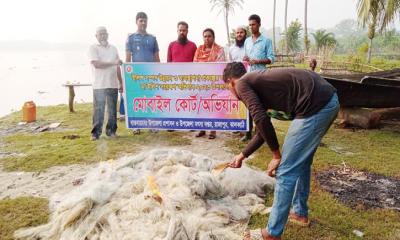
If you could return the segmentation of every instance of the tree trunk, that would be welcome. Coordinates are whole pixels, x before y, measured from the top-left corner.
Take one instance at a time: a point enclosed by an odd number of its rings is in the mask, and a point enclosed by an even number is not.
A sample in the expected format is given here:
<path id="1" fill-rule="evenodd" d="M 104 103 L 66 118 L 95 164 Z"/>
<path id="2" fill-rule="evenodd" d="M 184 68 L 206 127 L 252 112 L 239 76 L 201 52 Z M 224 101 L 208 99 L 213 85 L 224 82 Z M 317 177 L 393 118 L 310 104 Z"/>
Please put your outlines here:
<path id="1" fill-rule="evenodd" d="M 368 51 L 367 62 L 370 63 L 371 59 L 372 45 L 372 41 L 375 35 L 375 31 L 377 20 L 377 14 L 374 14 L 372 20 L 372 21 L 368 27 L 368 37 L 370 40 Z"/>
<path id="2" fill-rule="evenodd" d="M 373 38 L 370 38 L 369 48 L 368 49 L 368 53 L 367 62 L 370 63 L 371 59 L 372 46 L 372 42 Z"/>
<path id="3" fill-rule="evenodd" d="M 286 53 L 287 55 L 289 51 L 288 50 L 288 37 L 287 32 L 288 34 L 287 27 L 287 12 L 288 4 L 288 0 L 286 0 L 285 9 L 285 22 L 284 20 L 285 28 L 285 43 Z"/>
<path id="4" fill-rule="evenodd" d="M 339 121 L 340 125 L 344 127 L 349 126 L 353 126 L 360 127 L 365 129 L 369 129 L 378 127 L 380 123 L 381 117 L 381 113 L 377 112 L 372 109 L 360 108 L 340 108 L 340 110 L 338 116 Z"/>
<path id="5" fill-rule="evenodd" d="M 308 55 L 309 45 L 308 35 L 307 20 L 307 12 L 308 4 L 308 0 L 305 0 L 305 4 L 304 21 L 304 44 L 306 55 Z"/>
<path id="6" fill-rule="evenodd" d="M 229 46 L 231 45 L 230 40 L 229 32 L 228 17 L 229 12 L 226 10 L 225 11 L 225 19 L 226 31 L 227 35 L 228 45 Z"/>
<path id="7" fill-rule="evenodd" d="M 273 11 L 273 45 L 275 55 L 276 53 L 276 43 L 275 28 L 275 22 L 276 6 L 276 0 L 274 0 Z"/>

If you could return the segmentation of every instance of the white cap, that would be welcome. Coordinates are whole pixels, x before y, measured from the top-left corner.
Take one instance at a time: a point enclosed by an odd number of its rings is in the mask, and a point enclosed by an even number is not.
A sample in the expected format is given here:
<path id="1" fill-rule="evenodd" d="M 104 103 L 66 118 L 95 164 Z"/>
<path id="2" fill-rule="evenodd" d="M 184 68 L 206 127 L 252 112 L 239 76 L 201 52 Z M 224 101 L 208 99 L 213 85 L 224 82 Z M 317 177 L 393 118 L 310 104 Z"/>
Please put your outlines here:
<path id="1" fill-rule="evenodd" d="M 237 29 L 241 29 L 245 31 L 246 31 L 246 26 L 244 25 L 240 25 L 236 27 L 236 31 Z"/>
<path id="2" fill-rule="evenodd" d="M 99 26 L 98 28 L 97 26 L 96 33 L 103 32 L 103 31 L 107 32 L 107 29 L 103 26 Z"/>

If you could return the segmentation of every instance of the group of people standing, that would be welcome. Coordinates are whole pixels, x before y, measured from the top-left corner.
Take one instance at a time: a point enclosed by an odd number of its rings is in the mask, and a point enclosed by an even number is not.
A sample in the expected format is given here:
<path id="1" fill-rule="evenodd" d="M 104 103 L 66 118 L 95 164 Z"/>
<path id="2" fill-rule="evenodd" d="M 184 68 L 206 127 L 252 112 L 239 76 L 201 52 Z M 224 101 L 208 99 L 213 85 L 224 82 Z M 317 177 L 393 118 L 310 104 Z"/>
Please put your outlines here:
<path id="1" fill-rule="evenodd" d="M 266 69 L 266 65 L 274 62 L 274 54 L 271 40 L 267 38 L 260 33 L 261 20 L 258 15 L 253 14 L 248 19 L 251 36 L 247 38 L 246 26 L 237 27 L 235 31 L 235 42 L 230 48 L 226 50 L 215 42 L 215 33 L 213 29 L 209 28 L 204 29 L 202 33 L 204 43 L 197 47 L 196 44 L 188 39 L 189 24 L 183 21 L 178 22 L 177 27 L 178 38 L 169 44 L 167 55 L 167 62 L 217 62 L 240 61 L 247 61 L 250 66 L 249 71 Z M 117 121 L 117 109 L 118 89 L 122 93 L 122 86 L 121 73 L 118 66 L 122 63 L 119 56 L 116 48 L 108 43 L 108 34 L 105 27 L 99 27 L 96 32 L 96 38 L 100 44 L 95 44 L 90 47 L 89 56 L 93 69 L 94 82 L 93 86 L 94 92 L 94 103 L 93 126 L 91 134 L 92 140 L 96 140 L 101 136 L 104 117 L 105 105 L 107 101 L 108 122 L 106 126 L 106 135 L 112 137 L 116 137 Z M 160 62 L 159 49 L 158 43 L 156 37 L 146 32 L 148 16 L 143 12 L 138 12 L 136 16 L 137 31 L 129 35 L 125 45 L 126 53 L 125 62 Z M 122 120 L 125 116 L 124 100 L 121 94 L 119 113 Z M 246 141 L 251 139 L 252 123 L 252 119 L 250 119 L 250 130 L 242 137 L 241 141 Z M 216 139 L 216 131 L 211 131 L 208 137 L 210 139 Z M 200 131 L 194 136 L 201 137 L 206 135 L 206 131 Z M 137 129 L 132 132 L 138 135 L 141 130 Z M 155 129 L 150 131 L 157 132 Z"/>

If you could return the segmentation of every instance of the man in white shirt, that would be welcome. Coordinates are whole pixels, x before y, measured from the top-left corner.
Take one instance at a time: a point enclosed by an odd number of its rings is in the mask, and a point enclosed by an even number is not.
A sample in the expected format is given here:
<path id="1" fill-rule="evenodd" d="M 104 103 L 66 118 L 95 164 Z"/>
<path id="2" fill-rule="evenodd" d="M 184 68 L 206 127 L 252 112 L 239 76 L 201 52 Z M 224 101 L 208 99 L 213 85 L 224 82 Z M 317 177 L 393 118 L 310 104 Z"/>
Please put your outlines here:
<path id="1" fill-rule="evenodd" d="M 106 127 L 106 135 L 113 138 L 116 138 L 117 122 L 117 110 L 118 90 L 122 93 L 122 80 L 119 66 L 122 62 L 119 57 L 116 47 L 108 43 L 108 34 L 105 27 L 98 27 L 95 35 L 98 41 L 98 44 L 93 44 L 89 50 L 89 58 L 92 66 L 93 80 L 93 127 L 91 133 L 91 140 L 98 140 L 102 132 L 105 108 L 107 103 L 107 107 L 108 121 Z"/>
<path id="2" fill-rule="evenodd" d="M 245 55 L 245 50 L 244 45 L 246 38 L 247 34 L 246 30 L 244 26 L 240 26 L 236 28 L 235 33 L 235 44 L 230 47 L 229 50 L 229 61 L 234 62 L 242 62 Z"/>

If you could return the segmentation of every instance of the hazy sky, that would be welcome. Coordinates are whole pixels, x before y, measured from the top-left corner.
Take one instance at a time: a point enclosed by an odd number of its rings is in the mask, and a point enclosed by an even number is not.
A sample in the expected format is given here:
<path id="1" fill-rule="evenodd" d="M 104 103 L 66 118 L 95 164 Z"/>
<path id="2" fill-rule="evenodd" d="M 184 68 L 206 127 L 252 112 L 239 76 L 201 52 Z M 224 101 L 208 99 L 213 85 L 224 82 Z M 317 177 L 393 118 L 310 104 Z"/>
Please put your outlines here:
<path id="1" fill-rule="evenodd" d="M 224 23 L 222 15 L 217 15 L 217 10 L 211 11 L 209 0 L 145 0 L 141 1 L 135 0 L 40 0 L 1 0 L 0 17 L 0 40 L 42 40 L 50 42 L 70 42 L 91 43 L 95 42 L 94 33 L 96 26 L 103 25 L 107 27 L 110 35 L 108 40 L 121 49 L 126 39 L 127 34 L 136 31 L 135 16 L 138 11 L 145 11 L 149 16 L 148 31 L 156 36 L 159 42 L 160 48 L 167 48 L 169 41 L 176 39 L 176 23 L 181 20 L 189 22 L 189 38 L 197 44 L 201 44 L 201 33 L 204 28 L 211 27 L 216 31 L 216 42 L 222 45 L 226 44 Z M 356 0 L 309 0 L 308 13 L 309 11 L 308 24 L 309 28 L 315 29 L 332 27 L 343 19 L 356 17 Z M 245 0 L 242 9 L 237 7 L 235 13 L 231 14 L 229 23 L 231 28 L 243 24 L 247 24 L 247 17 L 254 13 L 260 15 L 262 19 L 262 27 L 267 29 L 272 28 L 273 0 Z M 302 22 L 304 17 L 304 0 L 289 0 L 288 15 L 288 23 L 297 18 Z M 284 21 L 284 0 L 277 0 L 276 25 L 283 27 Z"/>
<path id="2" fill-rule="evenodd" d="M 208 0 L 198 0 L 194 1 L 184 0 L 113 0 L 23 0 L 2 0 L 0 11 L 0 40 L 13 40 L 34 39 L 59 42 L 84 42 L 92 40 L 93 32 L 97 25 L 105 25 L 111 34 L 111 40 L 120 41 L 125 38 L 127 32 L 135 31 L 135 14 L 139 11 L 145 11 L 149 17 L 148 31 L 159 37 L 175 38 L 175 25 L 180 19 L 188 22 L 190 26 L 190 33 L 192 38 L 201 33 L 202 28 L 211 27 L 216 30 L 217 38 L 220 42 L 224 42 L 224 24 L 222 15 L 217 16 L 217 11 L 210 12 L 211 5 Z M 332 27 L 342 19 L 349 18 L 355 18 L 356 0 L 309 0 L 309 27 L 313 28 Z M 272 12 L 273 0 L 244 0 L 243 9 L 238 8 L 230 17 L 230 26 L 234 26 L 247 23 L 247 17 L 251 14 L 255 13 L 261 16 L 263 26 L 269 29 L 272 25 Z M 297 18 L 303 21 L 304 11 L 304 0 L 289 0 L 288 15 L 288 22 Z M 277 0 L 277 26 L 283 26 L 284 16 L 284 0 Z"/>

